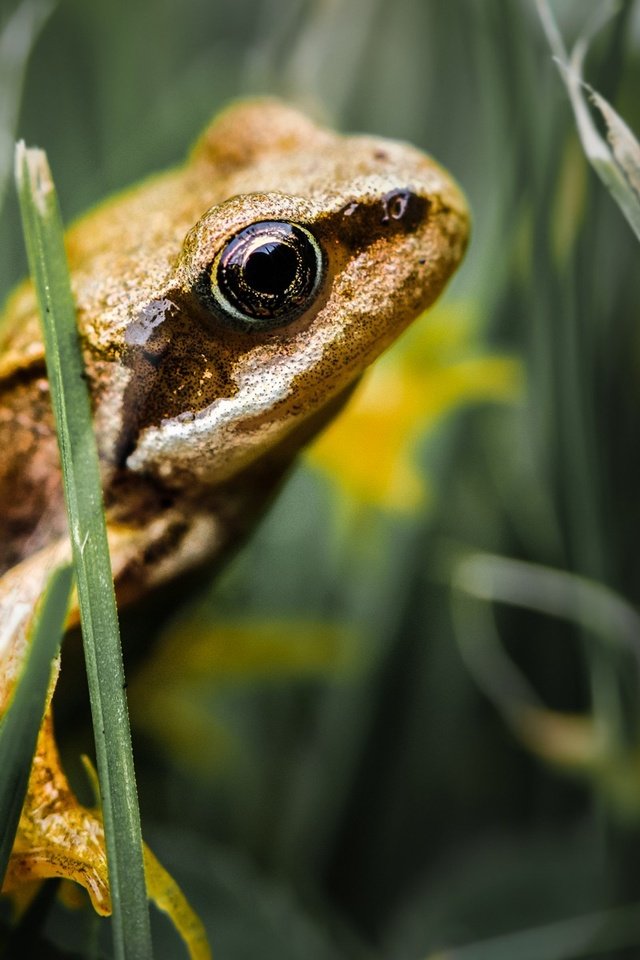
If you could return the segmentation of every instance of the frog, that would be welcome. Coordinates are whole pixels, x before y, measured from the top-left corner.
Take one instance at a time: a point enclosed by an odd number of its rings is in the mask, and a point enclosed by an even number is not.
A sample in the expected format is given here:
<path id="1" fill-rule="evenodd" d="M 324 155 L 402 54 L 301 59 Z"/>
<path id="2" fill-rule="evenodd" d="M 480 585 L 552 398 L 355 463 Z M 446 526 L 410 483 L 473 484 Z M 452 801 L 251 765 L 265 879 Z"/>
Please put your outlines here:
<path id="1" fill-rule="evenodd" d="M 340 411 L 366 368 L 439 296 L 463 258 L 469 235 L 469 214 L 464 196 L 452 177 L 430 157 L 411 145 L 379 137 L 335 133 L 278 99 L 262 98 L 237 102 L 218 115 L 199 138 L 184 165 L 151 177 L 85 215 L 67 232 L 66 245 L 100 463 L 114 582 L 119 605 L 131 603 L 203 565 L 219 566 L 248 535 L 277 492 L 301 449 Z M 0 492 L 0 716 L 5 712 L 28 650 L 30 624 L 51 569 L 70 557 L 60 466 L 34 289 L 28 281 L 9 299 L 0 330 Z M 47 876 L 65 876 L 85 886 L 98 913 L 110 910 L 105 871 L 100 821 L 74 799 L 58 760 L 49 703 L 39 738 L 17 840 L 5 887 Z M 68 624 L 78 623 L 77 601 L 72 602 Z M 36 853 L 45 844 L 52 852 L 46 864 Z M 79 848 L 78 836 L 86 836 L 94 853 Z M 42 805 L 41 785 L 48 784 L 47 803 Z"/>

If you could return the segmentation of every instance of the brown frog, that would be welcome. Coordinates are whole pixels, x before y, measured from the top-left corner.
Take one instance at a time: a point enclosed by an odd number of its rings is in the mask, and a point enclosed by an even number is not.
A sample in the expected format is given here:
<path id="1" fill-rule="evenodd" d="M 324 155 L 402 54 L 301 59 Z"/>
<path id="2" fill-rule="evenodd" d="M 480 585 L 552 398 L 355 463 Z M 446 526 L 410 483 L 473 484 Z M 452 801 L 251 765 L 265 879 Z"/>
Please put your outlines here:
<path id="1" fill-rule="evenodd" d="M 431 159 L 409 145 L 363 136 L 345 137 L 323 129 L 290 108 L 270 99 L 232 105 L 206 130 L 184 166 L 151 179 L 97 208 L 68 232 L 67 243 L 81 339 L 99 449 L 116 590 L 120 601 L 132 600 L 204 561 L 219 559 L 247 533 L 272 496 L 297 451 L 338 411 L 362 372 L 409 323 L 436 299 L 463 256 L 469 230 L 466 203 L 450 176 Z M 24 658 L 32 612 L 52 566 L 69 555 L 59 464 L 41 337 L 32 287 L 27 283 L 10 300 L 0 334 L 0 498 L 0 717 L 5 709 Z M 70 840 L 71 828 L 92 830 L 89 814 L 69 800 L 47 720 L 42 731 L 21 827 L 7 884 L 45 875 L 68 875 L 87 886 L 97 909 L 107 910 L 108 895 Z M 28 807 L 37 783 L 50 782 L 56 833 Z M 56 864 L 35 862 L 33 846 L 54 838 L 63 852 Z"/>

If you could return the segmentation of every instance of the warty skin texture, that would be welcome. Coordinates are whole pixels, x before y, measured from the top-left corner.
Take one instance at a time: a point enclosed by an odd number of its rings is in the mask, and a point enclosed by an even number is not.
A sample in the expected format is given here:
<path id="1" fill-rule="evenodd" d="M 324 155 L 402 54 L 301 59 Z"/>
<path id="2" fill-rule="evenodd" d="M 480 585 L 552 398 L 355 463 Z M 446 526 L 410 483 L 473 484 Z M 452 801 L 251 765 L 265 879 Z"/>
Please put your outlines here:
<path id="1" fill-rule="evenodd" d="M 440 293 L 463 256 L 469 230 L 465 200 L 449 175 L 427 156 L 407 145 L 370 137 L 346 137 L 330 132 L 276 101 L 260 100 L 231 106 L 206 130 L 184 166 L 155 177 L 96 208 L 67 233 L 67 247 L 102 471 L 113 572 L 119 602 L 131 601 L 203 562 L 221 558 L 245 536 L 269 502 L 297 451 L 339 410 L 363 371 Z M 52 567 L 69 556 L 56 442 L 34 293 L 27 283 L 10 300 L 0 332 L 0 503 L 0 714 L 5 710 L 26 654 L 33 611 Z M 316 295 L 302 315 L 275 330 L 237 330 L 208 306 L 200 292 L 210 280 L 211 263 L 237 233 L 251 223 L 268 220 L 296 222 L 314 235 L 322 250 L 324 273 Z M 98 911 L 108 911 L 104 882 L 88 870 L 72 844 L 93 815 L 74 803 L 58 764 L 49 718 L 41 730 L 34 769 L 51 787 L 46 821 L 39 818 L 37 791 L 32 782 L 17 842 L 20 858 L 9 871 L 7 886 L 43 876 L 65 875 L 87 886 Z M 58 850 L 49 864 L 37 857 L 37 846 Z M 94 833 L 102 843 L 101 825 L 93 818 Z"/>
<path id="2" fill-rule="evenodd" d="M 273 101 L 256 101 L 230 108 L 202 135 L 186 166 L 154 178 L 98 208 L 70 231 L 67 242 L 109 508 L 114 519 L 138 527 L 158 515 L 159 503 L 183 503 L 186 516 L 220 509 L 218 492 L 235 477 L 246 478 L 265 456 L 273 475 L 275 451 L 281 450 L 283 467 L 297 446 L 325 419 L 322 414 L 416 315 L 436 298 L 463 255 L 469 225 L 464 200 L 448 175 L 433 161 L 410 146 L 368 137 L 343 137 L 318 127 L 295 111 Z M 10 303 L 0 346 L 0 438 L 25 451 L 0 471 L 0 495 L 5 503 L 15 502 L 18 488 L 23 511 L 12 528 L 1 531 L 8 551 L 5 568 L 55 538 L 64 527 L 53 427 L 49 411 L 41 341 L 32 290 L 26 286 Z M 197 278 L 233 234 L 251 222 L 268 219 L 292 220 L 310 227 L 326 251 L 327 275 L 316 304 L 289 326 L 265 334 L 237 332 L 213 318 L 191 293 Z M 151 368 L 126 341 L 128 329 L 164 309 L 168 318 L 154 330 L 154 338 L 169 342 L 158 365 Z M 390 216 L 384 199 L 408 188 L 424 205 L 408 226 Z M 229 513 L 242 483 L 228 494 Z M 258 469 L 255 478 L 263 486 L 265 471 Z M 227 539 L 219 529 L 215 541 Z"/>

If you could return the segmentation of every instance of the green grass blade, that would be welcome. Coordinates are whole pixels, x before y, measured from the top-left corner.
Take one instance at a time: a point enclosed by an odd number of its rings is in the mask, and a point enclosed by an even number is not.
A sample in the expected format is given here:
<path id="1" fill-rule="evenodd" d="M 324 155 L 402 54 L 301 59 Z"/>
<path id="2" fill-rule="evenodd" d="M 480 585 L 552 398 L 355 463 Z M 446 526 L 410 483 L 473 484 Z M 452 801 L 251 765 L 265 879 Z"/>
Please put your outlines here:
<path id="1" fill-rule="evenodd" d="M 55 4 L 52 0 L 22 0 L 4 23 L 0 32 L 0 208 L 2 209 L 11 172 L 12 162 L 12 144 L 15 138 L 15 130 L 20 104 L 23 82 L 29 57 L 42 28 L 53 11 Z"/>
<path id="2" fill-rule="evenodd" d="M 446 956 L 448 960 L 549 960 L 582 960 L 598 955 L 637 946 L 640 936 L 640 930 L 638 904 L 632 904 L 559 921 L 490 938 L 484 941 L 463 946 L 450 948 L 436 956 Z M 435 954 L 425 960 L 436 960 Z"/>
<path id="3" fill-rule="evenodd" d="M 16 151 L 16 176 L 29 261 L 42 316 L 50 388 L 56 420 L 77 583 L 105 829 L 113 916 L 114 943 L 117 960 L 146 960 L 152 956 L 149 915 L 144 872 L 141 834 L 117 615 L 102 499 L 98 458 L 75 321 L 75 312 L 64 248 L 61 219 L 52 179 L 44 153 L 19 144 Z"/>
<path id="4" fill-rule="evenodd" d="M 637 192 L 638 174 L 640 167 L 640 146 L 631 131 L 606 100 L 584 83 L 582 75 L 583 64 L 591 37 L 616 10 L 616 4 L 609 3 L 596 10 L 596 17 L 578 41 L 569 57 L 547 0 L 537 0 L 540 18 L 550 46 L 556 60 L 572 106 L 579 135 L 585 155 L 619 207 L 639 240 L 640 238 L 640 197 Z M 592 100 L 603 115 L 613 149 L 612 150 L 598 131 L 591 117 L 584 90 L 589 92 Z"/>
<path id="5" fill-rule="evenodd" d="M 31 639 L 29 654 L 9 707 L 0 726 L 0 862 L 0 890 L 3 884 L 27 788 L 33 755 L 44 711 L 51 674 L 52 663 L 59 650 L 68 606 L 73 574 L 71 564 L 55 569 L 49 581 L 30 631 Z"/>

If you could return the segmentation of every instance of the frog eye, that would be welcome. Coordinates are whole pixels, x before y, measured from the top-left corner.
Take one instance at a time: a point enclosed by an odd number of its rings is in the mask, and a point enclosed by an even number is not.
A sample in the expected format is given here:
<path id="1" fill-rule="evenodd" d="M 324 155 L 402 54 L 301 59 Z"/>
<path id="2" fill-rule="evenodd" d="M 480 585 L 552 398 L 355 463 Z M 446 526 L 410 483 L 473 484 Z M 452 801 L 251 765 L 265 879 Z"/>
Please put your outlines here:
<path id="1" fill-rule="evenodd" d="M 303 226 L 283 221 L 259 221 L 244 228 L 229 241 L 200 279 L 196 290 L 208 304 L 231 325 L 244 330 L 268 330 L 288 324 L 306 311 L 318 290 L 324 274 L 324 260 L 321 248 L 312 233 Z"/>

